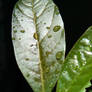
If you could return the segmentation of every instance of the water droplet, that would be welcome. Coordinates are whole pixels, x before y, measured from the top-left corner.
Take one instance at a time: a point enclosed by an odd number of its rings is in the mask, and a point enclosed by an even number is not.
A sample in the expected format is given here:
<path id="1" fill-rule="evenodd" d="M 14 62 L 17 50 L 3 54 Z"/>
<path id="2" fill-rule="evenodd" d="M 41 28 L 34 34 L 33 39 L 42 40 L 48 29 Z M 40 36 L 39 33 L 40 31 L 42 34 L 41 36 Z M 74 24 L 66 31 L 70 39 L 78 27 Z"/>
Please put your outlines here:
<path id="1" fill-rule="evenodd" d="M 83 66 L 85 66 L 87 62 L 85 60 L 83 63 Z"/>
<path id="2" fill-rule="evenodd" d="M 33 33 L 35 34 L 33 35 L 34 39 L 36 39 L 37 41 L 38 37 L 37 33 Z"/>
<path id="3" fill-rule="evenodd" d="M 61 64 L 63 63 L 63 60 L 58 60 L 58 63 Z"/>
<path id="4" fill-rule="evenodd" d="M 12 40 L 15 40 L 15 37 L 12 37 Z"/>
<path id="5" fill-rule="evenodd" d="M 51 38 L 52 36 L 53 35 L 48 35 L 48 38 Z"/>
<path id="6" fill-rule="evenodd" d="M 26 61 L 29 61 L 29 58 L 25 58 Z"/>
<path id="7" fill-rule="evenodd" d="M 59 15 L 59 10 L 57 6 L 55 6 L 55 11 L 56 15 Z"/>
<path id="8" fill-rule="evenodd" d="M 49 27 L 45 27 L 49 30 L 51 28 Z"/>
<path id="9" fill-rule="evenodd" d="M 86 45 L 90 45 L 90 40 L 86 39 L 88 38 L 83 38 L 80 42 Z"/>
<path id="10" fill-rule="evenodd" d="M 52 88 L 53 85 L 52 81 L 49 86 L 49 88 Z"/>
<path id="11" fill-rule="evenodd" d="M 24 30 L 19 31 L 22 33 L 23 33 L 26 31 Z"/>
<path id="12" fill-rule="evenodd" d="M 21 40 L 21 38 L 18 39 Z"/>
<path id="13" fill-rule="evenodd" d="M 16 26 L 13 26 L 13 30 L 15 27 Z"/>
<path id="14" fill-rule="evenodd" d="M 39 47 L 38 43 L 35 43 L 37 44 L 35 45 L 37 50 Z"/>
<path id="15" fill-rule="evenodd" d="M 59 60 L 62 58 L 62 51 L 60 51 L 56 53 L 56 59 Z"/>
<path id="16" fill-rule="evenodd" d="M 45 22 L 44 24 L 46 24 Z"/>
<path id="17" fill-rule="evenodd" d="M 17 30 L 12 31 L 15 33 L 17 33 Z"/>
<path id="18" fill-rule="evenodd" d="M 78 66 L 76 66 L 75 65 L 74 70 L 77 70 L 78 68 Z"/>
<path id="19" fill-rule="evenodd" d="M 23 19 L 20 20 L 23 21 Z"/>
<path id="20" fill-rule="evenodd" d="M 30 75 L 29 72 L 26 76 L 27 77 L 31 76 Z"/>
<path id="21" fill-rule="evenodd" d="M 58 25 L 54 27 L 53 30 L 55 32 L 59 31 L 61 28 L 61 27 L 62 26 Z"/>
<path id="22" fill-rule="evenodd" d="M 56 61 L 52 61 L 51 64 L 52 67 L 54 67 L 56 63 Z"/>
<path id="23" fill-rule="evenodd" d="M 49 68 L 48 66 L 45 71 L 47 73 L 48 73 L 50 69 Z"/>
<path id="24" fill-rule="evenodd" d="M 44 71 L 45 71 L 47 67 L 44 61 L 42 64 L 42 66 Z"/>
<path id="25" fill-rule="evenodd" d="M 33 47 L 35 45 L 31 44 L 30 47 Z"/>
<path id="26" fill-rule="evenodd" d="M 80 66 L 76 66 L 73 68 L 76 72 L 80 70 L 79 67 Z"/>
<path id="27" fill-rule="evenodd" d="M 60 71 L 61 70 L 57 69 L 55 70 L 56 74 L 60 73 Z"/>
<path id="28" fill-rule="evenodd" d="M 84 50 L 90 51 L 90 47 L 86 47 L 87 46 L 83 47 L 86 49 Z"/>
<path id="29" fill-rule="evenodd" d="M 47 56 L 52 53 L 48 51 L 46 53 Z"/>
<path id="30" fill-rule="evenodd" d="M 38 78 L 35 78 L 33 79 L 37 82 L 41 82 L 42 81 Z"/>

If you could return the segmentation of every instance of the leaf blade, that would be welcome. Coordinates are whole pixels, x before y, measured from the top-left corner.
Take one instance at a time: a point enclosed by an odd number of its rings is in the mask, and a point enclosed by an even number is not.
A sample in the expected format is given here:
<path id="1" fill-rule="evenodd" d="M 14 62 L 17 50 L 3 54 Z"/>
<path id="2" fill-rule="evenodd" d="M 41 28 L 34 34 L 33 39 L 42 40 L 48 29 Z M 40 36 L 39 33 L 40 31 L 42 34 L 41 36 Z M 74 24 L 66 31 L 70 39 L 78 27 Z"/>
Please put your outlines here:
<path id="1" fill-rule="evenodd" d="M 57 88 L 57 92 L 81 92 L 79 91 L 84 92 L 86 91 L 85 88 L 90 86 L 91 85 L 90 81 L 92 78 L 92 72 L 91 74 L 92 68 L 92 61 L 91 63 L 92 57 L 92 27 L 89 27 L 87 30 L 76 43 L 72 49 L 69 53 L 67 57 L 66 58 L 65 62 L 63 66 L 63 70 L 61 72 L 60 78 L 58 82 Z"/>
<path id="2" fill-rule="evenodd" d="M 57 8 L 52 1 L 53 0 L 20 0 L 16 5 L 14 11 L 13 10 L 12 27 L 12 31 L 13 43 L 16 59 L 18 65 L 21 71 L 31 87 L 34 91 L 35 92 L 51 92 L 51 91 L 55 84 L 58 78 L 59 72 L 61 69 L 62 64 L 59 63 L 62 63 L 64 59 L 65 49 L 65 38 L 63 22 L 61 17 L 59 13 Z M 59 60 L 56 60 L 55 54 L 60 51 L 63 53 L 59 53 Z M 53 29 L 57 31 L 55 33 L 53 30 Z M 60 45 L 63 44 L 62 46 Z"/>

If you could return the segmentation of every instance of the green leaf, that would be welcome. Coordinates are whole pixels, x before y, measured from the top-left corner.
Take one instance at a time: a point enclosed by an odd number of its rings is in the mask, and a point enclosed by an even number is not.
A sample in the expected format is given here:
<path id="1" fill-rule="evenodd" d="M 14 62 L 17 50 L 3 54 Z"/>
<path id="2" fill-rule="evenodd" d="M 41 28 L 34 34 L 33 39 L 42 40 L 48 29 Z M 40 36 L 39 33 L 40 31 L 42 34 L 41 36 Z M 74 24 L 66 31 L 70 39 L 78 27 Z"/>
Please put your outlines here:
<path id="1" fill-rule="evenodd" d="M 92 92 L 92 89 L 91 89 L 87 92 Z"/>
<path id="2" fill-rule="evenodd" d="M 65 35 L 63 22 L 58 9 L 54 3 L 53 4 L 52 0 L 21 0 L 19 1 L 18 1 L 14 9 L 12 19 L 12 37 L 16 59 L 18 65 L 21 71 L 31 87 L 34 91 L 35 92 L 51 92 L 51 91 L 55 84 L 60 74 L 61 69 L 63 61 L 64 61 L 65 49 Z"/>
<path id="3" fill-rule="evenodd" d="M 85 88 L 89 87 L 91 84 L 90 85 L 90 81 L 92 78 L 92 27 L 89 27 L 87 30 L 81 37 L 77 42 L 69 53 L 62 67 L 62 69 L 61 73 L 60 78 L 57 85 L 57 92 L 85 92 Z"/>

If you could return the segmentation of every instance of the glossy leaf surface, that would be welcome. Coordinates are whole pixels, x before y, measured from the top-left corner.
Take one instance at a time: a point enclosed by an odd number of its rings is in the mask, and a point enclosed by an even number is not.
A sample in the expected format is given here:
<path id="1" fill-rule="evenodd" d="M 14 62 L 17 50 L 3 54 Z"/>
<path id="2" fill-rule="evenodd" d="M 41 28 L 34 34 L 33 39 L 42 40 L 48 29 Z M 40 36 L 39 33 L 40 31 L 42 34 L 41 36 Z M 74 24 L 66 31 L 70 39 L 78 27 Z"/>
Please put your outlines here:
<path id="1" fill-rule="evenodd" d="M 31 87 L 34 91 L 35 92 L 51 92 L 51 91 L 55 84 L 59 76 L 61 70 L 62 64 L 64 60 L 65 50 L 65 38 L 64 27 L 62 19 L 59 13 L 59 11 L 57 7 L 53 2 L 52 0 L 19 0 L 15 6 L 13 13 L 12 20 L 12 37 L 16 59 L 18 65 L 21 71 Z"/>
<path id="2" fill-rule="evenodd" d="M 85 92 L 85 88 L 89 87 L 91 84 L 90 85 L 90 81 L 92 78 L 92 27 L 90 27 L 81 37 L 77 42 L 69 53 L 62 67 L 63 67 L 63 70 L 61 72 L 60 78 L 58 82 L 57 88 L 57 92 Z"/>

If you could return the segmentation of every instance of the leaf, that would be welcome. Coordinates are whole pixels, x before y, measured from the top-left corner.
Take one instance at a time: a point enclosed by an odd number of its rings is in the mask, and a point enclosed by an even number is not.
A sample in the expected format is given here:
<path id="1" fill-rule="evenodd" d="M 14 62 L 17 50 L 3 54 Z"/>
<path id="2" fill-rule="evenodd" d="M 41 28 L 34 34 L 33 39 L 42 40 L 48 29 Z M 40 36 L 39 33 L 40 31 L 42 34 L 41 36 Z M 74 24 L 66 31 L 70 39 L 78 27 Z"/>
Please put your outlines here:
<path id="1" fill-rule="evenodd" d="M 92 89 L 90 89 L 89 92 L 92 92 Z"/>
<path id="2" fill-rule="evenodd" d="M 12 37 L 14 48 L 16 59 L 18 65 L 21 71 L 31 87 L 34 91 L 35 92 L 51 92 L 51 91 L 55 84 L 59 76 L 61 69 L 62 64 L 64 60 L 65 50 L 65 38 L 64 27 L 62 19 L 56 6 L 52 1 L 53 0 L 22 0 L 18 1 L 14 9 L 12 19 Z"/>
<path id="3" fill-rule="evenodd" d="M 91 85 L 90 81 L 92 78 L 92 26 L 87 29 L 87 30 L 81 37 L 77 42 L 69 53 L 62 67 L 62 69 L 61 73 L 60 78 L 57 85 L 57 92 L 83 92 L 87 91 L 84 89 L 88 87 Z"/>

